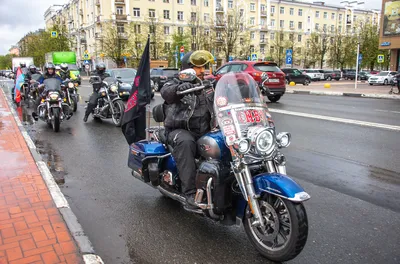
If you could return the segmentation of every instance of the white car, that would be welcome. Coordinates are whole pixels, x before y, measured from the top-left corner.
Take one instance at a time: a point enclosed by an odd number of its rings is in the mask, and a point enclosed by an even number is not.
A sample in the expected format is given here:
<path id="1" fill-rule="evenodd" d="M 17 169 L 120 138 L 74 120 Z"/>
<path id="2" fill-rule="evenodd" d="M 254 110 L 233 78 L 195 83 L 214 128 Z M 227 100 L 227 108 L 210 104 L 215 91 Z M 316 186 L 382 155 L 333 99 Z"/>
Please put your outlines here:
<path id="1" fill-rule="evenodd" d="M 383 71 L 378 74 L 374 75 L 372 75 L 368 78 L 368 82 L 370 85 L 379 84 L 387 85 L 391 83 L 391 82 L 394 78 L 393 76 L 397 74 L 397 72 L 391 71 Z"/>
<path id="2" fill-rule="evenodd" d="M 304 73 L 309 76 L 312 81 L 319 81 L 324 79 L 324 73 L 321 73 L 319 70 L 315 69 L 304 69 L 303 72 Z"/>

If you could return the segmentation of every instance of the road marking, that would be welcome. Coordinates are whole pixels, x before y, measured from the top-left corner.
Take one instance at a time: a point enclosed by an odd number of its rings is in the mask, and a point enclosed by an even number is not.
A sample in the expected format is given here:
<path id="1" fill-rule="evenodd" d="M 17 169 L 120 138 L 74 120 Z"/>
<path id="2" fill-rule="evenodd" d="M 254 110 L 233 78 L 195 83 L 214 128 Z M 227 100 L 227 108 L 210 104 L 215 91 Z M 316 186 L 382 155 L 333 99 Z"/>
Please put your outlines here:
<path id="1" fill-rule="evenodd" d="M 296 112 L 277 109 L 271 109 L 270 107 L 269 111 L 275 113 L 285 114 L 290 115 L 303 117 L 317 119 L 330 121 L 343 123 L 350 124 L 355 124 L 357 125 L 370 127 L 387 129 L 389 130 L 400 131 L 400 126 L 397 126 L 384 124 L 369 122 L 362 121 L 349 119 L 326 116 Z"/>
<path id="2" fill-rule="evenodd" d="M 395 113 L 400 114 L 400 111 L 394 111 L 386 110 L 376 109 L 374 110 L 380 112 Z"/>

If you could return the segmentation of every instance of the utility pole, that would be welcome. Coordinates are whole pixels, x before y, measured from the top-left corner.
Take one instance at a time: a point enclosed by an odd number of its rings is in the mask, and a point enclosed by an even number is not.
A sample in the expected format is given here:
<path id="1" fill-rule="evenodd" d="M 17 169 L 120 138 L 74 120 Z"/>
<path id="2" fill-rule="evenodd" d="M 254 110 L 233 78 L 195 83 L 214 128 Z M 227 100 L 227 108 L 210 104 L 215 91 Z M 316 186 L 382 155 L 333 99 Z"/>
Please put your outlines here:
<path id="1" fill-rule="evenodd" d="M 360 43 L 358 40 L 357 45 L 357 51 L 356 66 L 355 82 L 355 89 L 357 89 L 358 77 L 359 60 L 360 50 L 359 52 L 360 47 Z"/>

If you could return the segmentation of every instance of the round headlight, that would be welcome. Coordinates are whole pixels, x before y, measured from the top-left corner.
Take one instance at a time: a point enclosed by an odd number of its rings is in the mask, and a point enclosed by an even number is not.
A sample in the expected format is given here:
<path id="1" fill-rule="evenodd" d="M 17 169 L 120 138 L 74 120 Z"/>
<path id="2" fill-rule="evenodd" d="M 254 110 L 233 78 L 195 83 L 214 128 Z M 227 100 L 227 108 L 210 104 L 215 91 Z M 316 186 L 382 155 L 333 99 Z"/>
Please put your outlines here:
<path id="1" fill-rule="evenodd" d="M 284 148 L 288 147 L 290 145 L 291 139 L 291 134 L 286 132 L 282 132 L 277 135 L 277 140 L 279 147 Z"/>
<path id="2" fill-rule="evenodd" d="M 236 149 L 237 149 L 239 153 L 244 154 L 248 152 L 250 148 L 250 144 L 248 140 L 244 139 L 240 140 L 236 145 Z"/>
<path id="3" fill-rule="evenodd" d="M 119 88 L 115 85 L 111 85 L 110 89 L 112 92 L 116 92 L 118 89 Z"/>
<path id="4" fill-rule="evenodd" d="M 69 82 L 68 85 L 69 88 L 73 88 L 74 86 L 75 85 L 71 82 Z"/>
<path id="5" fill-rule="evenodd" d="M 264 130 L 258 135 L 255 141 L 257 151 L 264 153 L 269 153 L 272 149 L 274 146 L 274 138 L 272 133 L 268 130 Z"/>

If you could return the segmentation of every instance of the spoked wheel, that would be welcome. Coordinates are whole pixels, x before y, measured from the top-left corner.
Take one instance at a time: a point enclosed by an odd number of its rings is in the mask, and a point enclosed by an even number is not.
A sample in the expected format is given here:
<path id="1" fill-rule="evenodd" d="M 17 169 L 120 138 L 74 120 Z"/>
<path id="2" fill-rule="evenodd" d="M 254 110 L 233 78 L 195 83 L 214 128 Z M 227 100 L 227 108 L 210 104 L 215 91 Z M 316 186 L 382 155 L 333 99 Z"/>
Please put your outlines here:
<path id="1" fill-rule="evenodd" d="M 125 107 L 122 101 L 120 100 L 116 100 L 118 101 L 113 102 L 114 113 L 112 116 L 113 124 L 114 122 L 115 126 L 120 127 L 122 123 L 122 118 L 124 113 Z"/>
<path id="2" fill-rule="evenodd" d="M 254 220 L 253 216 L 248 205 L 243 222 L 245 231 L 253 246 L 265 257 L 273 261 L 281 262 L 290 260 L 296 257 L 302 250 L 306 243 L 308 235 L 308 224 L 307 215 L 304 206 L 300 203 L 296 203 L 268 194 L 263 197 L 259 202 L 260 207 L 265 225 L 265 229 L 253 224 Z"/>

